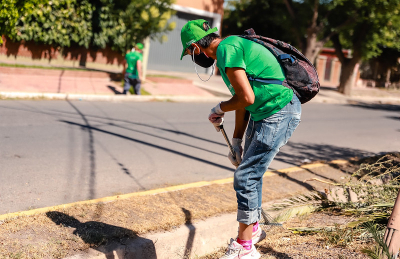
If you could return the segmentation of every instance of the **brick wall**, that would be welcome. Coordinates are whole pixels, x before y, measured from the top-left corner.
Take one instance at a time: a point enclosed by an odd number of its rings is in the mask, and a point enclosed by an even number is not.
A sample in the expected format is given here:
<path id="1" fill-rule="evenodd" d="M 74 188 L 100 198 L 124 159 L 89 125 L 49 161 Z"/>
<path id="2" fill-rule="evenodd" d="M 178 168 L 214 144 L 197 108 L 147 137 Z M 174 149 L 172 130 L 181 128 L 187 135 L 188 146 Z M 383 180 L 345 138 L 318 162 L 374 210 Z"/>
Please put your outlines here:
<path id="1" fill-rule="evenodd" d="M 88 66 L 92 66 L 95 64 L 105 67 L 116 68 L 122 67 L 124 56 L 108 47 L 104 49 L 96 50 L 85 49 L 84 47 L 72 47 L 64 48 L 61 54 L 61 49 L 52 47 L 48 45 L 38 44 L 34 42 L 14 42 L 3 36 L 4 43 L 0 48 L 0 61 L 14 61 L 18 63 L 25 63 L 20 61 L 33 61 L 30 63 L 39 64 L 44 63 L 56 65 Z"/>

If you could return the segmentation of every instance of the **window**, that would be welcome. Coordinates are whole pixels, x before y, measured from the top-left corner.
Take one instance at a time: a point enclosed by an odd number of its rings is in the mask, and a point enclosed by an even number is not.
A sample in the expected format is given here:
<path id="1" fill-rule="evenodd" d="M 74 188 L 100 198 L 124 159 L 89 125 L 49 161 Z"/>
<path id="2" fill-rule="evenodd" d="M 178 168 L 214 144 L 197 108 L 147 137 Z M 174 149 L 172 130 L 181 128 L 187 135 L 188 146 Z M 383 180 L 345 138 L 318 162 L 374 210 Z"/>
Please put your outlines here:
<path id="1" fill-rule="evenodd" d="M 326 61 L 325 67 L 324 80 L 325 81 L 330 81 L 331 79 L 331 75 L 333 59 L 332 57 L 328 57 Z"/>

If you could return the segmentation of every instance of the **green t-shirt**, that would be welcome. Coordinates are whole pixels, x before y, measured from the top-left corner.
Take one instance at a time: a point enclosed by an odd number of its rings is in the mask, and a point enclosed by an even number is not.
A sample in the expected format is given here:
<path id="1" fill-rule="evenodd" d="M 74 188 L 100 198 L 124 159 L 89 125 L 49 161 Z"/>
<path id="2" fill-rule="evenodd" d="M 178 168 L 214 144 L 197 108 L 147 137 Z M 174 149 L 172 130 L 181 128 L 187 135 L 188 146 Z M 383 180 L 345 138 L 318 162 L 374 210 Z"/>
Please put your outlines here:
<path id="1" fill-rule="evenodd" d="M 136 51 L 134 52 L 129 52 L 125 57 L 128 66 L 126 70 L 126 73 L 130 73 L 133 74 L 129 77 L 132 78 L 136 79 L 140 76 L 138 76 L 137 63 L 138 60 L 142 61 L 142 54 Z"/>
<path id="2" fill-rule="evenodd" d="M 252 77 L 257 78 L 284 80 L 285 76 L 280 64 L 270 51 L 263 46 L 250 40 L 245 39 L 238 36 L 231 36 L 221 41 L 217 49 L 217 66 L 221 73 L 223 79 L 233 96 L 235 94 L 234 90 L 227 77 L 225 69 L 234 67 L 243 68 L 248 75 Z M 268 117 L 279 111 L 291 101 L 293 96 L 293 91 L 286 87 L 276 84 L 267 84 L 254 81 L 249 81 L 255 95 L 255 103 L 245 108 L 250 112 L 252 120 L 258 121 Z"/>

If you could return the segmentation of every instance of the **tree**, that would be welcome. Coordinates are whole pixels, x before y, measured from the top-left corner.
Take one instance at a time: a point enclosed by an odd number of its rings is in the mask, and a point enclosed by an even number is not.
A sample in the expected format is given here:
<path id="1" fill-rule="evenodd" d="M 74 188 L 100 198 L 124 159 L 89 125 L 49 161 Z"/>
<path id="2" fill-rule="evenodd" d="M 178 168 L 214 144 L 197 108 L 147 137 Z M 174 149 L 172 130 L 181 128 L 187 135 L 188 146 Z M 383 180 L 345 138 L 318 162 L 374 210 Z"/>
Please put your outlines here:
<path id="1" fill-rule="evenodd" d="M 135 43 L 141 42 L 148 37 L 154 38 L 161 37 L 164 32 L 175 29 L 175 22 L 168 22 L 173 12 L 171 8 L 172 0 L 136 0 L 132 1 L 122 0 L 117 1 L 97 0 L 95 14 L 93 14 L 97 17 L 99 26 L 95 30 L 93 45 L 98 47 L 103 48 L 107 45 L 111 46 L 115 50 L 124 53 L 129 49 L 133 47 Z"/>
<path id="2" fill-rule="evenodd" d="M 2 35 L 8 35 L 15 34 L 15 26 L 18 20 L 19 14 L 19 2 L 16 0 L 9 0 L 7 1 L 1 1 L 0 4 L 0 44 L 4 43 L 3 42 L 2 39 Z"/>
<path id="3" fill-rule="evenodd" d="M 274 0 L 239 0 L 232 3 L 232 8 L 225 11 L 224 24 L 224 33 L 231 34 L 237 34 L 248 28 L 254 28 L 256 32 L 262 35 L 288 42 L 297 47 L 303 52 L 308 59 L 314 62 L 320 50 L 330 39 L 335 34 L 352 21 L 351 17 L 346 18 L 334 28 L 328 28 L 327 23 L 328 19 L 332 12 L 332 10 L 335 6 L 332 0 L 299 0 L 295 1 L 289 0 L 282 0 L 278 1 Z"/>
<path id="4" fill-rule="evenodd" d="M 320 51 L 327 42 L 347 25 L 353 21 L 353 17 L 348 17 L 342 20 L 334 26 L 328 27 L 328 19 L 335 7 L 333 0 L 307 0 L 301 1 L 283 0 L 289 13 L 291 18 L 292 28 L 295 28 L 300 24 L 300 21 L 306 21 L 305 31 L 301 31 L 294 29 L 293 32 L 296 37 L 303 52 L 306 57 L 313 62 L 314 62 Z M 296 10 L 301 10 L 300 6 L 306 10 L 296 12 Z M 292 8 L 297 5 L 297 8 Z"/>
<path id="5" fill-rule="evenodd" d="M 400 59 L 400 49 L 394 48 L 381 47 L 381 53 L 378 57 L 373 58 L 367 62 L 363 62 L 363 67 L 362 72 L 360 76 L 366 79 L 372 79 L 381 86 L 389 87 L 393 81 L 399 80 L 398 75 Z"/>
<path id="6" fill-rule="evenodd" d="M 266 0 L 237 0 L 229 2 L 231 6 L 224 11 L 223 27 L 222 32 L 223 36 L 242 34 L 246 29 L 253 28 L 257 34 L 273 38 L 279 39 L 297 46 L 299 46 L 296 41 L 293 32 L 285 28 L 290 28 L 290 19 L 287 13 L 285 5 L 282 1 Z"/>
<path id="7" fill-rule="evenodd" d="M 123 54 L 136 43 L 141 42 L 147 37 L 161 37 L 163 32 L 171 30 L 176 26 L 173 22 L 168 22 L 173 12 L 170 8 L 173 0 L 50 0 L 9 0 L 6 5 L 2 0 L 0 14 L 0 22 L 8 21 L 7 27 L 1 27 L 1 32 L 14 40 L 32 41 L 57 47 L 81 46 L 86 47 L 103 48 L 109 46 Z"/>
<path id="8" fill-rule="evenodd" d="M 84 46 L 88 49 L 93 34 L 91 30 L 91 21 L 93 9 L 92 5 L 86 0 L 53 0 L 51 1 L 40 0 L 36 1 L 27 1 L 24 10 L 28 10 L 29 6 L 31 7 L 30 12 L 23 12 L 20 16 L 15 28 L 14 32 L 10 34 L 11 38 L 17 40 L 33 41 L 58 47 L 68 47 L 72 45 Z M 35 3 L 35 7 L 31 5 Z"/>
<path id="9" fill-rule="evenodd" d="M 398 48 L 400 39 L 400 27 L 399 0 L 283 0 L 279 1 L 271 0 L 237 0 L 225 13 L 224 32 L 237 34 L 248 28 L 253 27 L 259 34 L 289 42 L 299 48 L 309 60 L 314 61 L 320 50 L 330 39 L 342 64 L 339 91 L 349 96 L 352 83 L 352 77 L 355 66 L 363 59 L 369 59 L 380 54 L 382 47 Z M 352 57 L 345 57 L 343 53 L 344 48 L 352 49 Z"/>
<path id="10" fill-rule="evenodd" d="M 379 63 L 382 68 L 384 72 L 384 76 L 381 78 L 384 78 L 384 83 L 385 87 L 390 87 L 391 83 L 392 70 L 397 70 L 399 64 L 400 56 L 400 48 L 383 48 L 381 53 L 376 59 Z"/>
<path id="11" fill-rule="evenodd" d="M 333 28 L 338 24 L 343 17 L 353 17 L 353 22 L 346 26 L 346 28 L 332 37 L 332 41 L 334 44 L 337 56 L 342 64 L 342 69 L 340 79 L 339 92 L 347 95 L 351 95 L 352 77 L 355 66 L 363 59 L 368 59 L 378 56 L 382 51 L 381 46 L 392 48 L 400 48 L 400 43 L 399 39 L 400 33 L 400 17 L 399 19 L 400 4 L 400 0 L 337 0 L 334 12 L 329 22 L 329 26 Z M 343 53 L 343 48 L 348 48 L 352 49 L 352 57 L 345 57 Z"/>

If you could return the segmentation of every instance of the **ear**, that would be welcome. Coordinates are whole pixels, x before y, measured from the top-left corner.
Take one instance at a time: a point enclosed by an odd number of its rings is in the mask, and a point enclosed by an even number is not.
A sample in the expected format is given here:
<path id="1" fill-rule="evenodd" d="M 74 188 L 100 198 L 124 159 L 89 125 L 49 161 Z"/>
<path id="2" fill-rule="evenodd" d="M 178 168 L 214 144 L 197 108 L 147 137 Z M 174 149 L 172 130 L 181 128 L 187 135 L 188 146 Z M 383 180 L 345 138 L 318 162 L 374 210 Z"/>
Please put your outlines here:
<path id="1" fill-rule="evenodd" d="M 194 52 L 195 55 L 199 55 L 201 51 L 200 46 L 194 43 L 192 43 L 191 46 L 193 46 Z"/>

